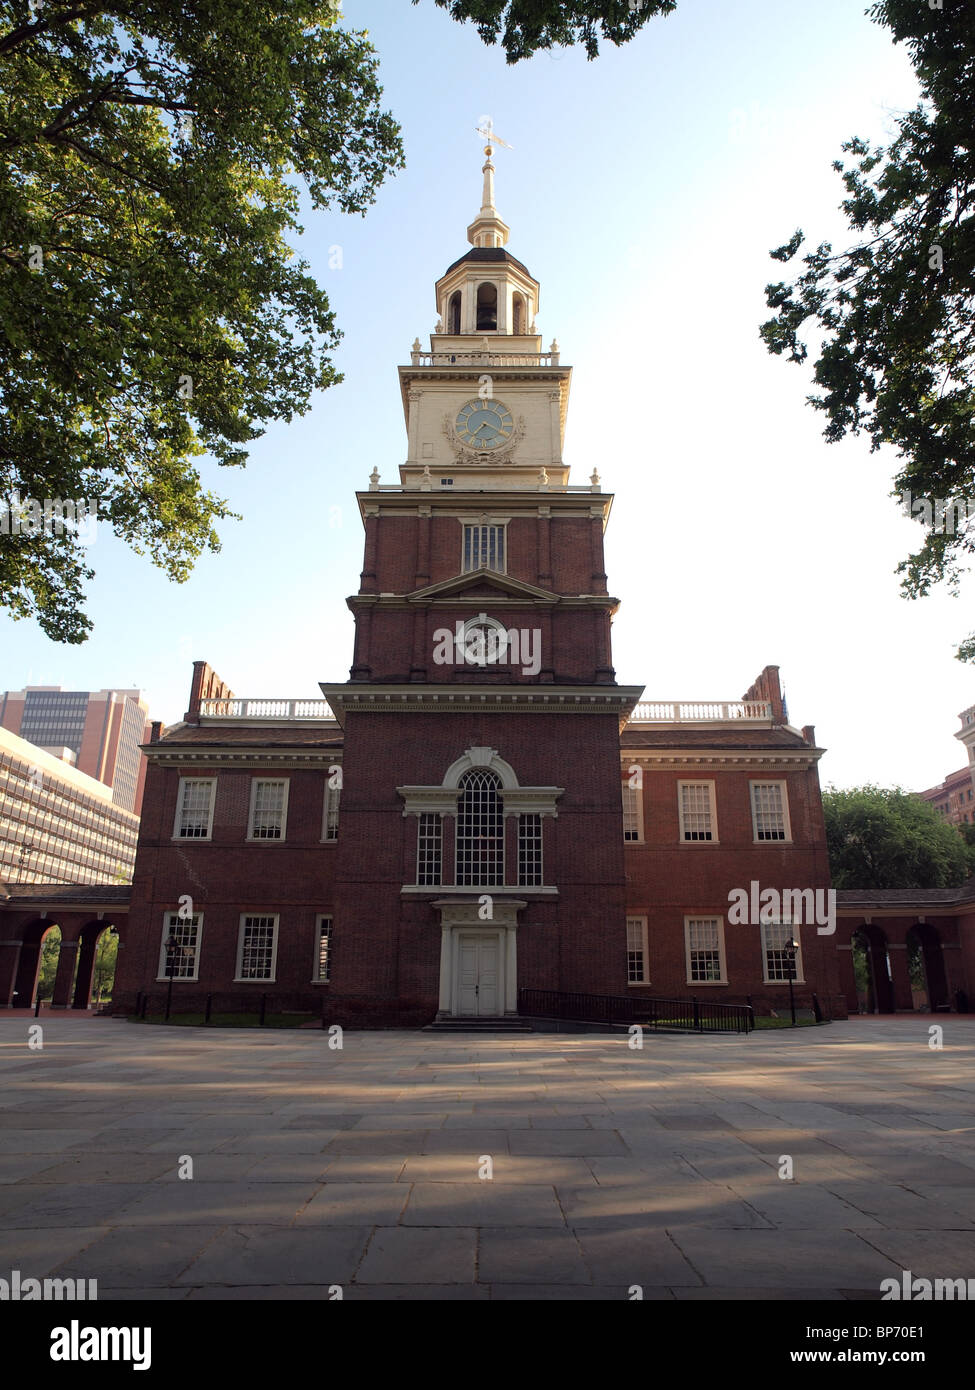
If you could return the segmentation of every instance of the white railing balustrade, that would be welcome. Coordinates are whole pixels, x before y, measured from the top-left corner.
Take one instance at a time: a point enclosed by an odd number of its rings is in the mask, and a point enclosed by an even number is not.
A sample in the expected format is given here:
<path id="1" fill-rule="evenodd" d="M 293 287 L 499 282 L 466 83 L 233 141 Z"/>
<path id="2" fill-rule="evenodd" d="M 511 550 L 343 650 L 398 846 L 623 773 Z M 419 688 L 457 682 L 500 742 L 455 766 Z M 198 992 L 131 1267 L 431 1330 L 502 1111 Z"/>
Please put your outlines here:
<path id="1" fill-rule="evenodd" d="M 750 721 L 770 721 L 772 717 L 771 703 L 761 701 L 699 702 L 662 701 L 640 701 L 635 707 L 629 723 L 688 723 Z"/>
<path id="2" fill-rule="evenodd" d="M 555 367 L 560 365 L 560 352 L 518 353 L 493 351 L 471 352 L 422 352 L 412 351 L 410 365 L 427 367 L 438 366 L 454 366 Z"/>
<path id="3" fill-rule="evenodd" d="M 312 700 L 265 699 L 233 698 L 229 699 L 205 699 L 200 701 L 200 715 L 211 718 L 284 721 L 289 720 L 334 721 L 334 715 L 328 702 L 324 699 Z"/>

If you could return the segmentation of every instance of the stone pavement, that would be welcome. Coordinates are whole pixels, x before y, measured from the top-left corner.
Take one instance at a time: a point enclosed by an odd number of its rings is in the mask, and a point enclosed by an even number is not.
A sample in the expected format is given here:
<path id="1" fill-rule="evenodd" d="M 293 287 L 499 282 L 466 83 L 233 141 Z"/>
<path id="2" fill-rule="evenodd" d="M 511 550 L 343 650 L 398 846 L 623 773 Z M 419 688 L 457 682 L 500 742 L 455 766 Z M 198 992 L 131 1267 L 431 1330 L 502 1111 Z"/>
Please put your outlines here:
<path id="1" fill-rule="evenodd" d="M 943 1016 L 944 1050 L 929 1049 L 927 1018 L 874 1018 L 744 1037 L 648 1036 L 642 1051 L 629 1050 L 625 1037 L 546 1035 L 515 1037 L 347 1031 L 342 1050 L 330 1050 L 326 1032 L 177 1029 L 115 1020 L 44 1016 L 44 1050 L 27 1050 L 28 1018 L 0 1017 L 0 1276 L 96 1278 L 100 1299 L 324 1299 L 340 1284 L 345 1299 L 626 1299 L 637 1284 L 646 1299 L 876 1299 L 885 1277 L 974 1278 L 975 1262 L 975 1017 Z M 184 1158 L 192 1158 L 192 1181 L 178 1177 Z"/>

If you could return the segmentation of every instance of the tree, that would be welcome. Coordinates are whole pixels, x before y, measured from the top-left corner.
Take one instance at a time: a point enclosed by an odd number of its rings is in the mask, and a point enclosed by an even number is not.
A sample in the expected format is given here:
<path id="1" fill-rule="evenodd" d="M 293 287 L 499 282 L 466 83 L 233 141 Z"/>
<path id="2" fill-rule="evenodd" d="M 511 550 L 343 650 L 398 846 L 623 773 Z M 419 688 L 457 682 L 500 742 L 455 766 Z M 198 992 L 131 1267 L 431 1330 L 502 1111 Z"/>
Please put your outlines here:
<path id="1" fill-rule="evenodd" d="M 458 22 L 473 21 L 482 40 L 490 46 L 500 41 L 510 65 L 531 57 L 537 50 L 582 43 L 590 60 L 598 56 L 599 37 L 619 46 L 633 37 L 650 17 L 671 14 L 677 8 L 677 0 L 434 0 Z"/>
<path id="2" fill-rule="evenodd" d="M 96 947 L 92 987 L 93 1000 L 96 1005 L 110 999 L 114 981 L 119 943 L 119 936 L 110 930 L 101 934 Z"/>
<path id="3" fill-rule="evenodd" d="M 223 466 L 240 466 L 265 423 L 306 412 L 313 392 L 340 381 L 329 356 L 340 336 L 324 293 L 288 246 L 304 184 L 314 208 L 363 213 L 387 175 L 404 164 L 397 125 L 380 107 L 375 53 L 363 34 L 338 29 L 335 7 L 322 0 L 252 0 L 245 6 L 230 0 L 0 0 L 0 532 L 0 602 L 16 617 L 34 616 L 54 641 L 83 642 L 92 626 L 83 611 L 82 581 L 93 576 L 83 550 L 93 505 L 100 520 L 180 583 L 201 551 L 220 549 L 214 522 L 231 514 L 224 501 L 203 487 L 193 459 L 207 452 Z"/>
<path id="4" fill-rule="evenodd" d="M 892 444 L 900 461 L 893 487 L 905 510 L 926 527 L 924 543 L 898 566 L 904 596 L 917 599 L 943 580 L 954 594 L 975 540 L 975 418 L 975 141 L 975 8 L 966 0 L 944 0 L 936 6 L 917 0 L 882 0 L 867 11 L 873 20 L 891 29 L 895 43 L 906 43 L 922 90 L 919 105 L 898 118 L 895 139 L 884 149 L 854 137 L 842 147 L 853 163 L 833 162 L 848 194 L 841 205 L 858 242 L 838 254 L 827 241 L 802 256 L 805 269 L 791 285 L 781 282 L 766 286 L 767 304 L 776 314 L 760 328 L 769 351 L 799 364 L 807 360 L 806 328 L 821 336 L 812 377 L 823 393 L 807 399 L 829 419 L 823 435 L 830 442 L 865 431 L 875 449 Z M 805 241 L 801 230 L 770 255 L 782 262 L 793 261 Z M 961 660 L 975 660 L 975 633 L 957 649 Z"/>
<path id="5" fill-rule="evenodd" d="M 822 794 L 831 876 L 836 889 L 859 889 L 934 888 L 959 886 L 975 868 L 975 855 L 955 829 L 928 802 L 899 788 L 887 789 L 868 785 L 842 790 L 831 787 Z"/>
<path id="6" fill-rule="evenodd" d="M 37 993 L 43 999 L 48 1000 L 52 997 L 61 947 L 61 932 L 59 927 L 53 926 L 43 938 L 38 978 Z M 33 1004 L 35 1000 L 19 1001 L 22 1007 L 27 1007 Z"/>

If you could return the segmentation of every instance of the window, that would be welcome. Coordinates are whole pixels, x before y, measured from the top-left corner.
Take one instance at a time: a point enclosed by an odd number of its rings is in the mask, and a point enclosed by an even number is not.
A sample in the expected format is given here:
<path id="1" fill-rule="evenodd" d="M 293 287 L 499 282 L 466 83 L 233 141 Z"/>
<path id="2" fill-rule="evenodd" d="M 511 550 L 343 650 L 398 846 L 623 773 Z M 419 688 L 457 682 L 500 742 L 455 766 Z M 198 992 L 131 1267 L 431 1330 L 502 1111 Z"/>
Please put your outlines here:
<path id="1" fill-rule="evenodd" d="M 502 807 L 499 794 L 500 780 L 494 773 L 477 768 L 465 774 L 461 780 L 456 833 L 456 880 L 458 885 L 473 886 L 495 886 L 504 884 L 504 828 Z"/>
<path id="2" fill-rule="evenodd" d="M 251 779 L 251 799 L 248 838 L 254 840 L 283 840 L 285 835 L 288 789 L 288 779 L 270 781 Z"/>
<path id="3" fill-rule="evenodd" d="M 176 943 L 172 953 L 172 980 L 197 980 L 200 943 L 202 932 L 203 915 L 199 913 L 183 918 L 177 912 L 165 913 L 160 950 L 158 980 L 169 980 L 169 954 L 166 943 L 171 939 Z"/>
<path id="4" fill-rule="evenodd" d="M 520 886 L 541 886 L 543 882 L 542 847 L 542 817 L 537 814 L 521 814 L 518 820 L 518 882 Z"/>
<path id="5" fill-rule="evenodd" d="M 213 779 L 181 778 L 178 793 L 176 818 L 173 839 L 207 839 L 211 837 L 215 785 Z"/>
<path id="6" fill-rule="evenodd" d="M 315 968 L 314 982 L 328 983 L 330 979 L 330 960 L 332 925 L 332 918 L 328 916 L 319 916 L 317 920 L 317 950 Z"/>
<path id="7" fill-rule="evenodd" d="M 647 919 L 643 917 L 626 917 L 627 943 L 627 985 L 648 984 L 648 962 Z"/>
<path id="8" fill-rule="evenodd" d="M 725 983 L 722 919 L 717 917 L 685 918 L 685 935 L 687 966 L 687 983 Z"/>
<path id="9" fill-rule="evenodd" d="M 754 834 L 755 841 L 786 841 L 791 840 L 785 783 L 781 781 L 761 783 L 755 782 L 750 783 Z"/>
<path id="10" fill-rule="evenodd" d="M 461 291 L 455 291 L 451 296 L 448 304 L 447 327 L 448 334 L 459 335 L 461 330 Z"/>
<path id="11" fill-rule="evenodd" d="M 488 281 L 479 285 L 476 294 L 476 331 L 493 331 L 497 329 L 497 287 Z"/>
<path id="12" fill-rule="evenodd" d="M 417 885 L 436 886 L 441 885 L 442 861 L 442 819 L 439 813 L 421 813 L 418 818 Z"/>
<path id="13" fill-rule="evenodd" d="M 503 525 L 465 525 L 463 529 L 463 572 L 469 572 L 484 568 L 498 572 L 504 572 L 505 560 L 505 529 Z"/>
<path id="14" fill-rule="evenodd" d="M 678 782 L 680 836 L 681 842 L 717 842 L 714 782 Z"/>
<path id="15" fill-rule="evenodd" d="M 801 946 L 795 957 L 795 974 L 792 973 L 791 953 L 786 949 L 788 943 L 794 940 L 799 944 L 800 938 L 792 923 L 761 923 L 764 977 L 765 983 L 785 982 L 791 978 L 802 983 L 802 969 Z"/>
<path id="16" fill-rule="evenodd" d="M 238 948 L 236 981 L 274 981 L 275 976 L 277 925 L 278 915 L 245 915 L 241 917 Z"/>
<path id="17" fill-rule="evenodd" d="M 326 786 L 322 840 L 327 841 L 336 841 L 338 837 L 339 815 L 339 810 L 341 790 L 339 786 L 330 784 Z"/>
<path id="18" fill-rule="evenodd" d="M 638 787 L 632 787 L 625 780 L 622 785 L 623 815 L 623 837 L 625 842 L 641 842 L 643 838 L 643 820 L 642 789 Z"/>

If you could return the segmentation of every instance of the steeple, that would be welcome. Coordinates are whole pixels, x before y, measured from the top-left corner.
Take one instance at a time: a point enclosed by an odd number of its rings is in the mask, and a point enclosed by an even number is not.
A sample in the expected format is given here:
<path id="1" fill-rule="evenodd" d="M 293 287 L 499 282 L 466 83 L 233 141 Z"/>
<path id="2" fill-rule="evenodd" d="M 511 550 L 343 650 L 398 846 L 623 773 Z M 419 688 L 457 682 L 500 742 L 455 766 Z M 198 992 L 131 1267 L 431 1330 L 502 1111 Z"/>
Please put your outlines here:
<path id="1" fill-rule="evenodd" d="M 505 249 L 511 231 L 498 214 L 495 204 L 493 152 L 494 146 L 490 127 L 480 131 L 489 137 L 484 149 L 482 204 L 477 216 L 467 229 L 467 238 L 473 248 L 451 265 L 436 285 L 438 321 L 435 338 L 453 338 L 489 334 L 519 338 L 523 349 L 538 352 L 534 324 L 539 302 L 539 286 L 526 267 Z M 432 350 L 448 345 L 435 342 Z"/>
<path id="2" fill-rule="evenodd" d="M 494 200 L 494 177 L 495 169 L 491 159 L 493 152 L 493 145 L 489 143 L 483 148 L 486 159 L 482 169 L 483 181 L 482 205 L 478 215 L 467 230 L 467 238 L 473 246 L 480 248 L 503 247 L 507 242 L 510 230 L 497 213 Z"/>

